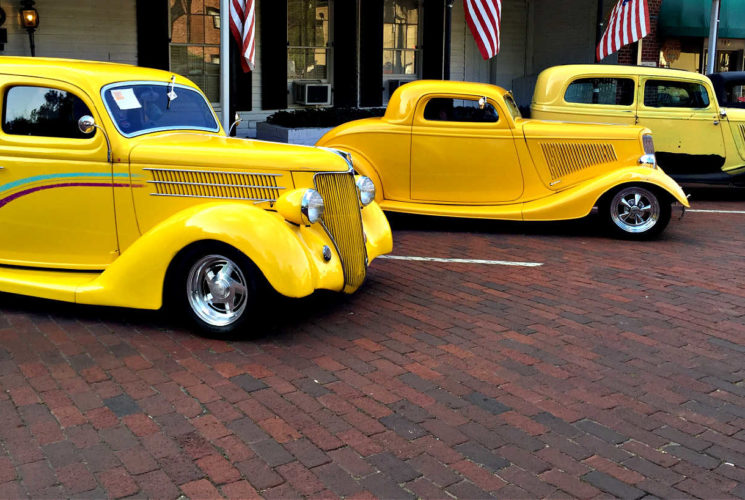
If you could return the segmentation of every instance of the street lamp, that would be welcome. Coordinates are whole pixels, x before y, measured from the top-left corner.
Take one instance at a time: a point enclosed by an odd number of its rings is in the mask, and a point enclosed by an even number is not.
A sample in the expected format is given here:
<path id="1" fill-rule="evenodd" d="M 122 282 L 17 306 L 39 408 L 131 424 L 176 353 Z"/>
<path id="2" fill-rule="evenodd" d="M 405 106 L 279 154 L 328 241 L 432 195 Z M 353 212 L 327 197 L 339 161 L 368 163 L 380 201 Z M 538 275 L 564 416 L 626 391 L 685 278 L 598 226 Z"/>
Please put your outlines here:
<path id="1" fill-rule="evenodd" d="M 29 36 L 31 56 L 35 56 L 34 32 L 38 28 L 39 22 L 39 15 L 37 10 L 33 6 L 35 2 L 32 0 L 21 0 L 21 26 L 28 32 Z"/>

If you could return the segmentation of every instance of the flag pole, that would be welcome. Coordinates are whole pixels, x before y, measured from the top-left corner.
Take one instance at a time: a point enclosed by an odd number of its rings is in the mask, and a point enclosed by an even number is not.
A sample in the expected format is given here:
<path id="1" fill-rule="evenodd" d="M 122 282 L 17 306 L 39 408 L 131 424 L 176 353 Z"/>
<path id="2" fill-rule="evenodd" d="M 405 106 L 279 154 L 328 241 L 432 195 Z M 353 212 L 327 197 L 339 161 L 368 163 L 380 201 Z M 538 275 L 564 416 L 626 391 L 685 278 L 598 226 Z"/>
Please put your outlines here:
<path id="1" fill-rule="evenodd" d="M 708 51 L 709 57 L 708 57 L 706 74 L 710 74 L 714 73 L 716 56 L 717 38 L 718 34 L 719 14 L 720 0 L 713 0 L 712 5 L 710 23 L 709 44 Z"/>
<path id="2" fill-rule="evenodd" d="M 229 134 L 230 120 L 229 70 L 230 68 L 229 35 L 230 31 L 229 10 L 229 0 L 220 0 L 220 102 L 222 118 L 222 124 L 226 134 Z"/>

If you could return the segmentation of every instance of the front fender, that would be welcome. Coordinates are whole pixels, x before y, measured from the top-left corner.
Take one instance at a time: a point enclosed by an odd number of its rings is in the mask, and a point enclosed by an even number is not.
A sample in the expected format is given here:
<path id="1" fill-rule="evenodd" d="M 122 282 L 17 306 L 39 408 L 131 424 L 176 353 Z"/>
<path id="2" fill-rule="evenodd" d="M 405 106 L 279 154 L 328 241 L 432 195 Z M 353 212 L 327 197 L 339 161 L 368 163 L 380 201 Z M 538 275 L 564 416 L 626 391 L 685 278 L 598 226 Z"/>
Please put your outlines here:
<path id="1" fill-rule="evenodd" d="M 530 221 L 564 220 L 581 218 L 587 216 L 603 195 L 614 188 L 623 184 L 637 183 L 654 185 L 670 194 L 674 199 L 686 207 L 690 206 L 686 195 L 679 185 L 659 168 L 654 169 L 643 166 L 634 166 L 617 169 L 557 193 L 550 197 L 528 202 L 523 205 L 523 220 Z"/>
<path id="2" fill-rule="evenodd" d="M 193 243 L 206 240 L 215 240 L 235 247 L 256 264 L 272 287 L 281 294 L 292 297 L 301 297 L 311 294 L 321 279 L 323 288 L 338 289 L 343 288 L 343 272 L 337 258 L 321 272 L 311 263 L 308 246 L 328 244 L 322 235 L 310 228 L 299 228 L 288 223 L 279 214 L 241 203 L 228 202 L 196 205 L 175 214 L 146 232 L 137 240 L 93 282 L 77 290 L 76 301 L 80 303 L 154 309 L 161 308 L 165 276 L 170 263 L 179 251 Z"/>

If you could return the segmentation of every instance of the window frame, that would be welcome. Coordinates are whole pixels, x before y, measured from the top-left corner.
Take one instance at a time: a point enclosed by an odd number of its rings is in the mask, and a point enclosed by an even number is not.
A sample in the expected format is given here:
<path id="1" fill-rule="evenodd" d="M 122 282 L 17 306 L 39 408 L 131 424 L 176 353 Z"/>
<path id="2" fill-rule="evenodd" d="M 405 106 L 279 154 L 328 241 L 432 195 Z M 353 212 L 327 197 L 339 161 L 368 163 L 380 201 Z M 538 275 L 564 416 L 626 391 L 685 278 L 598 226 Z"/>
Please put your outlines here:
<path id="1" fill-rule="evenodd" d="M 333 0 L 327 0 L 328 12 L 328 39 L 325 46 L 294 45 L 290 45 L 289 34 L 290 10 L 289 2 L 287 3 L 286 12 L 285 27 L 287 35 L 286 63 L 289 65 L 290 57 L 290 50 L 294 49 L 299 50 L 307 50 L 311 49 L 318 50 L 324 49 L 326 53 L 326 73 L 325 78 L 299 78 L 291 77 L 288 69 L 287 74 L 288 87 L 290 87 L 295 82 L 319 82 L 323 84 L 332 84 L 334 67 L 333 52 L 334 17 Z M 292 88 L 287 88 L 290 92 L 290 98 L 293 95 Z"/>
<path id="2" fill-rule="evenodd" d="M 73 96 L 86 107 L 87 113 L 80 116 L 94 115 L 91 105 L 77 93 L 57 86 L 50 86 L 51 82 L 36 84 L 21 82 L 15 82 L 2 86 L 2 113 L 0 117 L 0 130 L 2 134 L 9 137 L 30 139 L 47 141 L 68 140 L 72 140 L 79 144 L 82 141 L 89 141 L 95 137 L 95 131 L 89 134 L 85 134 L 81 137 L 18 134 L 9 132 L 6 129 L 7 110 L 9 101 L 9 95 L 12 90 L 16 88 L 35 88 L 63 92 Z M 77 124 L 75 125 L 77 131 Z"/>
<path id="3" fill-rule="evenodd" d="M 406 48 L 400 49 L 393 47 L 389 48 L 385 46 L 385 32 L 386 26 L 394 23 L 386 23 L 384 16 L 382 25 L 383 33 L 383 44 L 381 48 L 383 68 L 381 68 L 383 76 L 384 87 L 387 80 L 412 80 L 421 79 L 422 71 L 422 55 L 423 23 L 425 3 L 423 0 L 417 0 L 417 41 L 414 49 L 410 49 Z M 404 73 L 386 73 L 384 68 L 386 51 L 403 52 L 413 52 L 414 56 L 414 73 L 410 74 Z M 383 9 L 385 9 L 385 0 L 383 2 Z M 395 2 L 398 0 L 391 0 Z"/>

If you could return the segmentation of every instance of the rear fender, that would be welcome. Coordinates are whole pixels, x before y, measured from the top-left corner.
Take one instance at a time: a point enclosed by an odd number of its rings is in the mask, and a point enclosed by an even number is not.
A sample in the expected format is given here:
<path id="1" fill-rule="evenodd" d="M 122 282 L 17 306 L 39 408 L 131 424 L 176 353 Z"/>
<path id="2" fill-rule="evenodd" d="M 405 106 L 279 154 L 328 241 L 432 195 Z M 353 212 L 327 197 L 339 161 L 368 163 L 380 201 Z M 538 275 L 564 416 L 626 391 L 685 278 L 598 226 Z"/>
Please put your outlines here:
<path id="1" fill-rule="evenodd" d="M 287 222 L 275 213 L 245 204 L 229 202 L 197 205 L 175 214 L 145 233 L 134 243 L 95 280 L 77 290 L 76 301 L 80 303 L 151 309 L 162 307 L 163 289 L 166 273 L 174 257 L 184 248 L 193 243 L 208 240 L 220 241 L 237 249 L 254 262 L 269 283 L 278 292 L 289 297 L 301 297 L 311 294 L 314 290 L 315 275 L 305 248 Z"/>
<path id="2" fill-rule="evenodd" d="M 561 220 L 575 219 L 585 217 L 605 194 L 624 184 L 648 184 L 654 186 L 667 193 L 675 200 L 689 208 L 687 197 L 680 186 L 659 168 L 655 169 L 639 166 L 634 166 L 615 170 L 606 174 L 574 186 L 549 197 L 525 203 L 523 207 L 523 220 L 530 221 Z"/>

